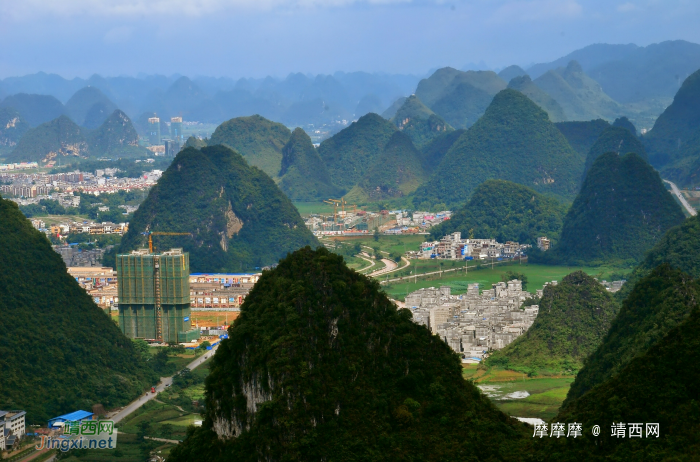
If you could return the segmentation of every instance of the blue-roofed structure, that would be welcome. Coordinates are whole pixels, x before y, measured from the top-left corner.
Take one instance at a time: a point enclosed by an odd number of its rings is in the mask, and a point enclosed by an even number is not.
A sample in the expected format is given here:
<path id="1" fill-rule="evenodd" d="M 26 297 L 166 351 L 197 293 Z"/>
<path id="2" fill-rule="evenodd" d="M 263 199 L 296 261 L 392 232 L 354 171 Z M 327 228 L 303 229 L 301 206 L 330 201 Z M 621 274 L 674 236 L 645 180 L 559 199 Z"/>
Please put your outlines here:
<path id="1" fill-rule="evenodd" d="M 67 421 L 76 421 L 93 420 L 94 414 L 91 412 L 80 410 L 74 412 L 53 418 L 48 421 L 48 428 L 52 429 L 63 426 L 61 425 L 56 425 L 56 423 L 63 423 Z"/>

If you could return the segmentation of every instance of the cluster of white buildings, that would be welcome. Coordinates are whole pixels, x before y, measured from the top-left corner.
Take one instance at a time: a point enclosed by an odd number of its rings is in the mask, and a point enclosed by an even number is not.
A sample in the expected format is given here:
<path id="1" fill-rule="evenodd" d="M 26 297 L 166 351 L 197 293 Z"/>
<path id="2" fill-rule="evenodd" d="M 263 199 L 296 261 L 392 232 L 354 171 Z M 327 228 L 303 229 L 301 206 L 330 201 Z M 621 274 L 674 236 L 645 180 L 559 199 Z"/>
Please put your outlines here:
<path id="1" fill-rule="evenodd" d="M 18 410 L 12 411 L 6 411 L 0 410 L 0 450 L 5 450 L 14 447 L 16 443 L 23 438 L 26 433 L 26 425 L 25 420 L 26 412 Z"/>
<path id="2" fill-rule="evenodd" d="M 450 287 L 420 289 L 407 295 L 405 301 L 406 308 L 412 310 L 414 322 L 424 325 L 434 334 L 439 336 L 456 352 L 466 359 L 481 360 L 492 350 L 502 349 L 521 335 L 533 324 L 539 310 L 537 305 L 522 307 L 523 303 L 533 295 L 524 291 L 520 280 L 512 280 L 507 283 L 501 282 L 492 285 L 491 289 L 480 291 L 478 284 L 469 284 L 467 293 L 457 296 L 452 296 Z M 536 295 L 541 296 L 541 290 Z"/>
<path id="3" fill-rule="evenodd" d="M 422 242 L 419 252 L 412 252 L 407 256 L 417 258 L 428 259 L 432 258 L 458 260 L 481 260 L 489 258 L 498 259 L 511 259 L 524 255 L 530 245 L 509 241 L 505 243 L 500 243 L 493 239 L 462 239 L 460 232 L 456 232 L 443 237 L 440 241 L 426 242 Z"/>
<path id="4" fill-rule="evenodd" d="M 21 163 L 0 164 L 0 172 L 29 169 L 38 168 L 38 162 L 19 162 Z"/>

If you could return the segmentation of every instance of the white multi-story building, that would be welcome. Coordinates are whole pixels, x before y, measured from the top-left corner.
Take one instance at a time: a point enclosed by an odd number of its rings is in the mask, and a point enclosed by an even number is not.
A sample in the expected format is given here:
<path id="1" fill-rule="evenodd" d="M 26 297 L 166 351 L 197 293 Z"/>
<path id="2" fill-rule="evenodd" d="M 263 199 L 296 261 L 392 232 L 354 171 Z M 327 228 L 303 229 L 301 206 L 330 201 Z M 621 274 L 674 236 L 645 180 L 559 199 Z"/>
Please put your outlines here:
<path id="1" fill-rule="evenodd" d="M 448 287 L 421 289 L 406 296 L 405 303 L 407 308 L 412 311 L 414 322 L 424 325 L 435 335 L 439 335 L 453 350 L 464 357 L 483 358 L 489 351 L 503 348 L 512 342 L 532 325 L 538 313 L 538 305 L 522 308 L 523 302 L 533 295 L 523 291 L 521 281 L 513 280 L 507 283 L 501 282 L 492 285 L 492 289 L 479 291 L 479 284 L 470 284 L 466 294 L 454 297 Z"/>

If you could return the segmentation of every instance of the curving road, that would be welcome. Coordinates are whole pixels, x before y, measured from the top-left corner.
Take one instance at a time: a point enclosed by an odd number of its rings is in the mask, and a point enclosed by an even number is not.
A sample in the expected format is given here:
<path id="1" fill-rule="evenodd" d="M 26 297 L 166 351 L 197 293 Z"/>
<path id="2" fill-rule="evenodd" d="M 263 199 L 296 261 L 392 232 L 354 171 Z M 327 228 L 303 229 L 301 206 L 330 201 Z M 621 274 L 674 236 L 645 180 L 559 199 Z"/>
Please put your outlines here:
<path id="1" fill-rule="evenodd" d="M 147 402 L 157 397 L 159 392 L 164 391 L 166 387 L 172 384 L 173 377 L 163 377 L 156 387 L 156 393 L 147 392 L 144 396 L 140 396 L 139 399 L 133 401 L 123 408 L 114 414 L 108 415 L 109 419 L 117 423 L 141 407 Z M 201 365 L 204 361 L 212 356 L 218 348 L 219 345 L 217 345 L 187 365 L 186 367 L 192 370 Z"/>
<path id="2" fill-rule="evenodd" d="M 676 184 L 668 180 L 662 180 L 667 183 L 671 186 L 672 192 L 679 200 L 683 206 L 691 216 L 696 216 L 697 212 L 687 201 L 685 197 L 684 197 L 679 189 Z"/>

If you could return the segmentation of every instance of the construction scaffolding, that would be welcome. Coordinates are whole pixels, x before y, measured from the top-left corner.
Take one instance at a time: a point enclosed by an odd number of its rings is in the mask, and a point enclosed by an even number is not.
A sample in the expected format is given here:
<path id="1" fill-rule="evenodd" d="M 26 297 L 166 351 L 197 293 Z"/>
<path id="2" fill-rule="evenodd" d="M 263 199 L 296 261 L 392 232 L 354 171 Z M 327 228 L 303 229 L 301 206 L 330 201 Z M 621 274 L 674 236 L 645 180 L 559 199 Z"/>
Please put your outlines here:
<path id="1" fill-rule="evenodd" d="M 121 330 L 129 337 L 168 343 L 182 343 L 198 337 L 196 330 L 192 330 L 190 318 L 189 261 L 189 255 L 180 249 L 175 249 L 158 254 L 144 249 L 117 256 L 116 265 L 117 269 L 119 294 L 119 318 Z"/>

